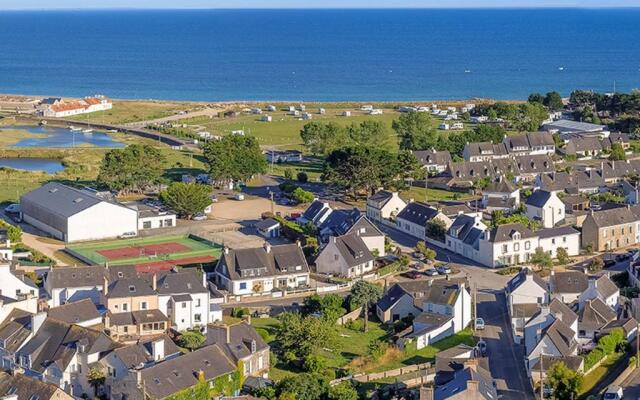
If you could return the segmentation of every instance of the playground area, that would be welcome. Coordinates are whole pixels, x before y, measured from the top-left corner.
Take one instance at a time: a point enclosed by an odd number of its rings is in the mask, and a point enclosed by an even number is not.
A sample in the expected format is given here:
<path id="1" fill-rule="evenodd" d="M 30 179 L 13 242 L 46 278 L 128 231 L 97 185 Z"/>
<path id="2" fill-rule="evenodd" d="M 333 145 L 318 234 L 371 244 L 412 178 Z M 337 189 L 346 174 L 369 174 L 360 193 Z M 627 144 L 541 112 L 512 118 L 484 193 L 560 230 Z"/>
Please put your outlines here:
<path id="1" fill-rule="evenodd" d="M 64 251 L 88 264 L 97 265 L 135 265 L 139 267 L 171 267 L 175 265 L 204 264 L 213 262 L 218 259 L 221 252 L 221 246 L 196 236 L 190 235 L 186 236 L 169 236 L 129 239 L 98 242 L 68 246 Z"/>

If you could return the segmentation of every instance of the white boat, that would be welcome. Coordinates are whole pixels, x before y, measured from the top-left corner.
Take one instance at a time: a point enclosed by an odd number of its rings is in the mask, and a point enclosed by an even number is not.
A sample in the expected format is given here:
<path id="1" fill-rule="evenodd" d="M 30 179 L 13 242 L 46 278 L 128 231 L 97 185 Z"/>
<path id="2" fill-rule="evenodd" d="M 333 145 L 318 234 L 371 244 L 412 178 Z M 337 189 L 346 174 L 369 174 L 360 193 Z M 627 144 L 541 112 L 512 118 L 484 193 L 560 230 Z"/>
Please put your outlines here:
<path id="1" fill-rule="evenodd" d="M 558 69 L 561 71 L 565 70 L 564 69 L 563 65 L 562 67 L 561 65 Z"/>
<path id="2" fill-rule="evenodd" d="M 74 132 L 77 132 L 82 131 L 82 128 L 73 126 L 70 126 L 69 129 Z"/>
<path id="3" fill-rule="evenodd" d="M 81 131 L 86 134 L 91 133 L 94 131 L 91 129 L 85 129 Z"/>

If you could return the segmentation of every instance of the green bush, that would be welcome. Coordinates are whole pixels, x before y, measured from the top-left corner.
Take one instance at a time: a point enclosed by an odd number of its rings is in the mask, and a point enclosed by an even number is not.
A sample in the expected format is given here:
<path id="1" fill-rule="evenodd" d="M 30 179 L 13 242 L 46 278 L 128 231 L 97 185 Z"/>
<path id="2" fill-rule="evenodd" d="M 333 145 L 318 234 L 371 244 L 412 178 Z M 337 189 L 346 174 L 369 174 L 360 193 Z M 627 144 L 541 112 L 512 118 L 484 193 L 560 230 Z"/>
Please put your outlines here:
<path id="1" fill-rule="evenodd" d="M 346 322 L 344 326 L 348 329 L 358 332 L 362 332 L 363 328 L 363 320 L 359 319 L 354 319 L 356 320 L 351 320 L 347 322 Z"/>
<path id="2" fill-rule="evenodd" d="M 290 194 L 294 192 L 298 187 L 298 186 L 290 182 L 284 182 L 279 185 L 279 189 L 284 192 L 288 194 Z"/>
<path id="3" fill-rule="evenodd" d="M 305 190 L 299 187 L 292 192 L 292 196 L 294 200 L 295 200 L 299 203 L 304 204 L 311 203 L 314 199 L 315 197 L 313 193 Z"/>
<path id="4" fill-rule="evenodd" d="M 307 372 L 314 373 L 319 373 L 326 368 L 326 360 L 322 356 L 315 354 L 311 354 L 305 358 L 303 365 L 303 369 Z"/>
<path id="5" fill-rule="evenodd" d="M 297 173 L 297 181 L 301 183 L 305 183 L 308 182 L 308 176 L 305 172 L 301 171 Z"/>
<path id="6" fill-rule="evenodd" d="M 288 168 L 287 167 L 284 171 L 284 177 L 285 179 L 290 181 L 293 180 L 293 173 L 292 169 Z"/>
<path id="7" fill-rule="evenodd" d="M 380 340 L 374 340 L 369 343 L 368 350 L 369 355 L 373 360 L 377 360 L 381 358 L 386 352 L 389 346 L 387 342 Z"/>

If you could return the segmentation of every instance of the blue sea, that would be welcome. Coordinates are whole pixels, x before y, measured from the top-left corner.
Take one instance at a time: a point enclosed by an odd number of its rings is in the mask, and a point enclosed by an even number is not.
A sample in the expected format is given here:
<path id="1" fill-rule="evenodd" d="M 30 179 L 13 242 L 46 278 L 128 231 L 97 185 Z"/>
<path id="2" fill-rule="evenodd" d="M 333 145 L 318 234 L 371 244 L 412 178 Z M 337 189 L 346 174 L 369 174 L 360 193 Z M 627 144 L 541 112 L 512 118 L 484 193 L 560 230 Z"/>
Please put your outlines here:
<path id="1" fill-rule="evenodd" d="M 235 10 L 0 12 L 0 93 L 77 96 L 99 93 L 115 98 L 146 98 L 209 101 L 244 100 L 303 100 L 310 101 L 458 99 L 480 97 L 504 99 L 525 98 L 530 92 L 556 90 L 567 96 L 575 88 L 603 91 L 626 91 L 640 87 L 640 9 L 521 9 L 405 10 Z"/>

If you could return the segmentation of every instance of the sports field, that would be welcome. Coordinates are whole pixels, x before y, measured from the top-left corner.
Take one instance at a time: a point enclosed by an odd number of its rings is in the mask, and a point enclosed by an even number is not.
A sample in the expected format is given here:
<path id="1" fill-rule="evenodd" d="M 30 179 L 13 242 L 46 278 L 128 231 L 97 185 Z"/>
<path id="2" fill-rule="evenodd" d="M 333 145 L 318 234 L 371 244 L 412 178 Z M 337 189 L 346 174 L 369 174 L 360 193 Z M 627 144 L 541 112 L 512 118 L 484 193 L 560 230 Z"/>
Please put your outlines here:
<path id="1" fill-rule="evenodd" d="M 199 263 L 209 263 L 215 261 L 221 253 L 221 247 L 206 240 L 193 236 L 161 236 L 156 237 L 116 240 L 67 246 L 66 251 L 72 255 L 92 264 L 105 265 L 134 265 L 144 267 L 170 267 L 174 265 L 183 265 Z"/>

